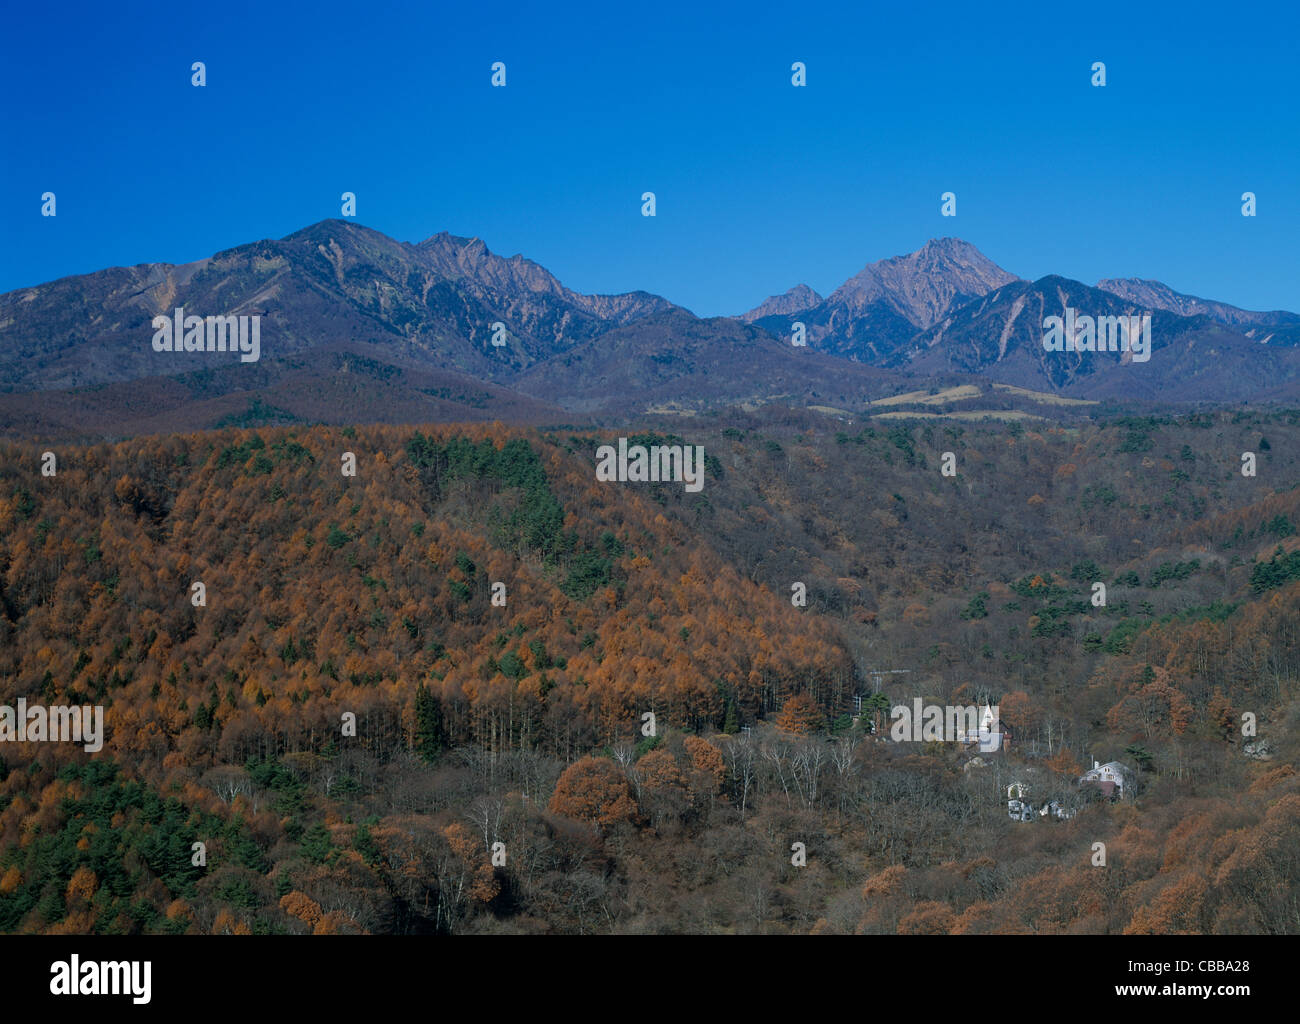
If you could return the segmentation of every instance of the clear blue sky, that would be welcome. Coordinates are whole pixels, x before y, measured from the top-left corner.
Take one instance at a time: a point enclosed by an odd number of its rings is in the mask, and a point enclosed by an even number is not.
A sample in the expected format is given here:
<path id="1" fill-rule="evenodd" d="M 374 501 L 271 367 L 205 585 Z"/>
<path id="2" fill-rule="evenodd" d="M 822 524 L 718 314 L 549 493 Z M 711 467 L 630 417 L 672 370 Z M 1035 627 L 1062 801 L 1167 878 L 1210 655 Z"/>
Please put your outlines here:
<path id="1" fill-rule="evenodd" d="M 0 48 L 0 292 L 113 265 L 187 261 L 339 215 L 342 191 L 358 194 L 357 221 L 409 242 L 443 231 L 483 238 L 495 253 L 528 255 L 580 292 L 653 291 L 704 315 L 737 313 L 801 281 L 826 294 L 869 261 L 914 250 L 931 237 L 961 236 L 1022 277 L 1058 273 L 1092 283 L 1102 276 L 1140 276 L 1250 308 L 1300 308 L 1300 14 L 1293 4 L 970 4 L 663 3 L 644 4 L 317 3 L 10 4 Z M 490 64 L 507 62 L 508 87 L 490 88 Z M 1107 62 L 1107 87 L 1089 86 L 1092 61 Z M 958 217 L 941 218 L 939 195 L 957 193 Z M 792 61 L 807 62 L 808 87 L 790 86 Z M 658 217 L 640 216 L 640 194 L 657 192 Z M 1242 218 L 1239 196 L 1257 192 L 1259 216 Z M 57 193 L 57 218 L 40 217 L 42 192 Z M 194 60 L 207 62 L 207 87 L 190 86 Z"/>

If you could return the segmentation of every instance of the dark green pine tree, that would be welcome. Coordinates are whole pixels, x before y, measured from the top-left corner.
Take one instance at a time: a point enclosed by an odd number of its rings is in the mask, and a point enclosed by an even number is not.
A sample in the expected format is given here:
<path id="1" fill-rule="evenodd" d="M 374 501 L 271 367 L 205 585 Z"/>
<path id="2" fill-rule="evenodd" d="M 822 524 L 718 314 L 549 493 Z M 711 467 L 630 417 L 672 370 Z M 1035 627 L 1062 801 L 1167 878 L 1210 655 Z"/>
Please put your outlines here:
<path id="1" fill-rule="evenodd" d="M 737 712 L 734 700 L 730 700 L 727 705 L 723 727 L 723 733 L 729 735 L 736 735 L 739 731 L 739 725 Z"/>
<path id="2" fill-rule="evenodd" d="M 416 719 L 415 744 L 417 751 L 425 761 L 432 763 L 437 761 L 446 747 L 446 737 L 440 700 L 427 690 L 424 684 L 420 682 L 415 699 L 415 715 Z"/>

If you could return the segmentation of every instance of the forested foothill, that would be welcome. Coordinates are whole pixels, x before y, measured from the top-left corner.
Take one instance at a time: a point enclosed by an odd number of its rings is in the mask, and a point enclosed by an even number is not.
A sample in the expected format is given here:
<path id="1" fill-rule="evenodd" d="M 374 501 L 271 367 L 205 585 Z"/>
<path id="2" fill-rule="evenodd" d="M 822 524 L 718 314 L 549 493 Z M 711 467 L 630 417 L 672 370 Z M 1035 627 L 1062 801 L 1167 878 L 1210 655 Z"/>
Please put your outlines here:
<path id="1" fill-rule="evenodd" d="M 0 743 L 0 931 L 56 934 L 389 932 L 1278 933 L 1300 931 L 1300 693 L 1300 412 L 1251 409 L 1052 422 L 851 417 L 769 408 L 648 423 L 632 443 L 701 444 L 707 454 L 705 488 L 596 481 L 593 451 L 618 435 L 594 428 L 528 429 L 492 425 L 243 427 L 55 449 L 57 475 L 41 476 L 43 445 L 0 445 L 0 704 L 104 705 L 107 738 L 97 755 L 66 743 Z M 888 709 L 918 699 L 942 705 L 998 705 L 1010 744 L 991 754 L 947 742 L 891 743 Z M 1011 820 L 1006 789 L 1018 781 L 1072 814 Z M 1130 791 L 1113 800 L 1077 780 L 1096 761 L 1133 769 Z"/>

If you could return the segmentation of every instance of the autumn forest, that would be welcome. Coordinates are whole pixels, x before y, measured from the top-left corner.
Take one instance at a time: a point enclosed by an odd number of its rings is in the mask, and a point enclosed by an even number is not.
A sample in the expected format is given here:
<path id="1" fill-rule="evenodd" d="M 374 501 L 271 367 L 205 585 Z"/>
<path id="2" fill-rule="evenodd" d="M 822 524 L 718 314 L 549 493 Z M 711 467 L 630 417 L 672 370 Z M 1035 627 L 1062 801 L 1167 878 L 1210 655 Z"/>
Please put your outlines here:
<path id="1" fill-rule="evenodd" d="M 597 481 L 593 453 L 619 436 L 587 427 L 536 429 L 483 425 L 255 427 L 56 447 L 6 442 L 0 452 L 0 702 L 104 707 L 103 750 L 49 742 L 0 743 L 0 932 L 73 934 L 486 933 L 1285 933 L 1300 930 L 1300 443 L 1300 411 L 1225 411 L 1053 421 L 842 417 L 776 407 L 647 423 L 631 442 L 703 445 L 705 485 Z M 947 740 L 894 741 L 890 710 L 914 702 L 998 707 L 1008 743 L 992 753 Z M 1078 781 L 1091 766 L 1117 762 L 1133 773 L 1122 797 Z M 1064 810 L 1016 821 L 1007 811 L 1013 784 Z"/>

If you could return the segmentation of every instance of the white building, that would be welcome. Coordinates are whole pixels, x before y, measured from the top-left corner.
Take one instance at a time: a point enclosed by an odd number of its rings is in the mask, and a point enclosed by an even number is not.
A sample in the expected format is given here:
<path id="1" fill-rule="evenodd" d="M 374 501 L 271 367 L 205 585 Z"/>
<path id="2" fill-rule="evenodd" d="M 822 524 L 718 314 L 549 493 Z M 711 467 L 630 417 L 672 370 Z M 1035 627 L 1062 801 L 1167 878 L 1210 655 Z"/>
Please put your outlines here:
<path id="1" fill-rule="evenodd" d="M 1028 799 L 1029 787 L 1021 782 L 1013 782 L 1008 788 L 1007 792 L 1009 817 L 1013 820 L 1022 822 L 1032 820 L 1032 807 Z"/>
<path id="2" fill-rule="evenodd" d="M 1035 809 L 1039 817 L 1066 820 L 1074 816 L 1073 812 L 1054 799 L 1049 799 L 1036 809 L 1034 802 L 1030 800 L 1030 787 L 1024 783 L 1017 781 L 1008 786 L 1008 815 L 1013 820 L 1023 822 L 1033 821 Z"/>
<path id="3" fill-rule="evenodd" d="M 979 712 L 978 732 L 970 733 L 959 721 L 954 738 L 959 743 L 970 745 L 979 744 L 982 751 L 991 752 L 1002 748 L 1002 737 L 999 722 L 999 714 L 987 702 Z"/>
<path id="4" fill-rule="evenodd" d="M 1094 760 L 1093 767 L 1078 779 L 1079 783 L 1086 783 L 1098 785 L 1106 795 L 1124 796 L 1126 790 L 1131 791 L 1135 775 L 1132 769 L 1118 762 L 1109 762 L 1103 765 Z"/>

